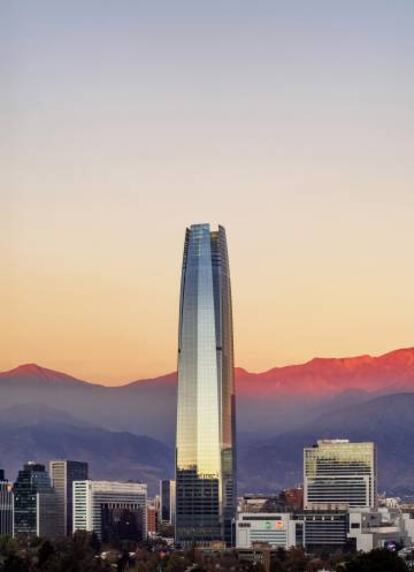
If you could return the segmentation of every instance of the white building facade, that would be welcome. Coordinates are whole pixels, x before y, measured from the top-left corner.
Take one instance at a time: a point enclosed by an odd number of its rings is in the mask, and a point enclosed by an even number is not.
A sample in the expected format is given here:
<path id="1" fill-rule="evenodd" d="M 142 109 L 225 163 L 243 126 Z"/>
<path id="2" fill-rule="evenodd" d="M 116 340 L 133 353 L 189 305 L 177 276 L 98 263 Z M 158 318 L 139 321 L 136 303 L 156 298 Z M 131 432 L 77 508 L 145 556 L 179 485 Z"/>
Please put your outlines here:
<path id="1" fill-rule="evenodd" d="M 147 533 L 146 508 L 147 504 L 147 484 L 107 481 L 99 481 L 86 480 L 73 482 L 73 531 L 79 530 L 94 531 L 100 539 L 104 538 L 108 528 L 116 528 L 120 530 L 122 526 L 123 514 L 127 514 L 130 522 L 131 516 L 137 520 L 136 525 L 140 527 L 140 536 L 146 539 Z"/>
<path id="2" fill-rule="evenodd" d="M 247 549 L 252 547 L 254 542 L 266 542 L 273 548 L 281 547 L 287 549 L 296 545 L 296 527 L 298 522 L 291 519 L 290 513 L 239 513 L 235 524 L 236 532 L 236 548 Z"/>

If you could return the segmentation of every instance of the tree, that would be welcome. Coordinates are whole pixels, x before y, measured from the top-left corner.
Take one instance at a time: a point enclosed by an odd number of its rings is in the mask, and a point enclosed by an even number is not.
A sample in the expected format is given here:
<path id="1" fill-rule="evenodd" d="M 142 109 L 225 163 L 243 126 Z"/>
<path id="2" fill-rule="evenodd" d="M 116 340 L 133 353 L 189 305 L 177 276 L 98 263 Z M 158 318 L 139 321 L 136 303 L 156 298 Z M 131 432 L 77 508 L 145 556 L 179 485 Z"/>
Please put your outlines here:
<path id="1" fill-rule="evenodd" d="M 407 572 L 408 569 L 404 561 L 394 552 L 384 549 L 375 549 L 368 553 L 360 554 L 346 564 L 346 572 Z"/>

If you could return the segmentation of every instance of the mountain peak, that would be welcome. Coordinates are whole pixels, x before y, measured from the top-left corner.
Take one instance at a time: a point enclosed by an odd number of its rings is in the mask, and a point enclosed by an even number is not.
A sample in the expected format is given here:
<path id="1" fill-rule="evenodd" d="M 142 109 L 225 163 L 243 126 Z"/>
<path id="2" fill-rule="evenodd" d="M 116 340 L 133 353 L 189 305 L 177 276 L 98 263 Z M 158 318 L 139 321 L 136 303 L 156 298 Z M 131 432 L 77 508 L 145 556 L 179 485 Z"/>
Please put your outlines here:
<path id="1" fill-rule="evenodd" d="M 87 385 L 87 383 L 64 373 L 43 367 L 35 363 L 26 363 L 18 366 L 8 371 L 0 372 L 0 379 L 9 380 L 14 382 L 29 381 L 33 380 L 50 383 L 66 383 Z"/>
<path id="2" fill-rule="evenodd" d="M 27 364 L 23 364 L 19 366 L 18 366 L 11 371 L 16 372 L 37 373 L 42 372 L 44 368 L 43 368 L 39 365 L 35 363 L 29 363 Z"/>

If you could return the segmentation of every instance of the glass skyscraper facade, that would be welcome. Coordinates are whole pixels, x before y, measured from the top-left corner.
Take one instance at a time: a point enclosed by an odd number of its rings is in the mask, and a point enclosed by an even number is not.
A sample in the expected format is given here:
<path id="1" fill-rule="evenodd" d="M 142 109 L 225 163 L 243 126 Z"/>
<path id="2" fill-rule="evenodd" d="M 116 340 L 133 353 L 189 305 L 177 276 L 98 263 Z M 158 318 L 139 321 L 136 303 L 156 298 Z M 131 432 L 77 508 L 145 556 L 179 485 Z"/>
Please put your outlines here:
<path id="1" fill-rule="evenodd" d="M 59 507 L 57 494 L 51 486 L 50 478 L 43 464 L 29 462 L 24 465 L 23 469 L 19 471 L 17 479 L 13 486 L 14 502 L 14 535 L 55 537 L 63 535 L 63 528 L 61 520 L 59 516 Z"/>
<path id="2" fill-rule="evenodd" d="M 235 510 L 236 495 L 235 454 L 235 395 L 231 292 L 226 235 L 223 226 L 211 232 L 209 224 L 193 225 L 186 230 L 181 281 L 178 354 L 178 391 L 176 457 L 176 541 L 184 546 L 192 544 L 205 545 L 216 541 L 231 542 L 231 528 Z"/>

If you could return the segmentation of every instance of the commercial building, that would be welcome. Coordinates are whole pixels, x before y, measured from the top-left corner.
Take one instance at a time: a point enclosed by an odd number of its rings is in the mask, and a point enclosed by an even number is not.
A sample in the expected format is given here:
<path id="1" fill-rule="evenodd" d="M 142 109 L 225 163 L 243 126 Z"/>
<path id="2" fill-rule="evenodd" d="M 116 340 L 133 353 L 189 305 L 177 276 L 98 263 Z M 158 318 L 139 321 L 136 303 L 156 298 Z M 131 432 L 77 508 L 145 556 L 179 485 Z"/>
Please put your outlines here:
<path id="1" fill-rule="evenodd" d="M 49 476 L 44 465 L 32 462 L 29 462 L 19 471 L 17 479 L 13 486 L 14 502 L 14 522 L 13 529 L 14 535 L 21 535 L 45 537 L 55 537 L 63 535 L 63 528 L 61 519 L 59 513 L 59 505 L 57 496 L 51 485 Z"/>
<path id="2" fill-rule="evenodd" d="M 159 512 L 155 503 L 156 502 L 152 501 L 147 503 L 147 533 L 148 537 L 154 537 L 158 532 L 159 516 Z"/>
<path id="3" fill-rule="evenodd" d="M 293 521 L 289 513 L 241 513 L 237 516 L 236 525 L 236 547 L 243 549 L 250 549 L 255 542 L 267 543 L 273 548 L 281 547 L 287 549 L 298 544 L 298 537 L 302 537 L 302 531 L 298 532 L 303 523 Z"/>
<path id="4" fill-rule="evenodd" d="M 106 542 L 116 540 L 143 540 L 147 534 L 146 512 L 147 508 L 147 485 L 139 483 L 83 480 L 85 481 L 73 481 L 73 531 L 79 530 L 94 531 L 100 539 Z"/>
<path id="5" fill-rule="evenodd" d="M 62 521 L 63 535 L 72 535 L 72 524 L 73 519 L 72 508 L 73 481 L 88 480 L 88 464 L 84 462 L 67 460 L 52 460 L 49 464 L 49 468 L 51 483 L 57 495 L 59 508 L 59 514 Z"/>
<path id="6" fill-rule="evenodd" d="M 257 543 L 266 543 L 273 549 L 278 548 L 303 547 L 310 551 L 326 549 L 333 550 L 343 548 L 347 544 L 348 522 L 348 516 L 347 512 L 321 511 L 312 511 L 306 512 L 302 511 L 297 513 L 239 513 L 236 522 L 236 549 L 251 549 Z"/>
<path id="7" fill-rule="evenodd" d="M 343 511 L 307 511 L 271 513 L 239 513 L 236 522 L 236 549 L 241 550 L 254 550 L 259 544 L 273 550 L 281 547 L 287 549 L 293 546 L 301 547 L 310 552 L 326 551 L 331 553 L 337 550 L 369 552 L 373 549 L 389 546 L 402 547 L 414 547 L 414 511 L 407 512 L 399 508 L 393 510 L 385 509 L 372 510 L 367 508 L 361 509 L 351 509 Z"/>
<path id="8" fill-rule="evenodd" d="M 4 535 L 7 536 L 12 536 L 13 532 L 13 499 L 12 486 L 6 479 L 3 470 L 0 470 L 0 536 Z"/>
<path id="9" fill-rule="evenodd" d="M 374 508 L 376 504 L 376 448 L 373 442 L 355 443 L 342 439 L 331 439 L 327 440 L 320 440 L 312 447 L 304 448 L 304 508 L 312 510 L 343 510 L 349 508 Z"/>
<path id="10" fill-rule="evenodd" d="M 236 495 L 235 460 L 235 402 L 232 311 L 229 266 L 225 229 L 221 226 L 215 231 L 211 231 L 208 224 L 191 225 L 186 231 L 182 269 L 179 322 L 178 359 L 178 390 L 176 456 L 176 542 L 183 546 L 193 545 L 206 546 L 215 542 L 231 543 L 231 525 L 235 512 Z"/>
<path id="11" fill-rule="evenodd" d="M 309 552 L 325 550 L 331 552 L 339 549 L 343 550 L 347 548 L 348 540 L 347 536 L 349 524 L 349 517 L 347 511 L 336 511 L 321 510 L 317 511 L 304 511 L 292 514 L 292 518 L 297 522 L 297 546 L 303 546 Z"/>
<path id="12" fill-rule="evenodd" d="M 356 550 L 366 552 L 376 548 L 380 548 L 391 545 L 397 547 L 397 546 L 414 547 L 414 512 L 405 512 L 398 507 L 394 509 L 381 508 L 377 510 L 350 510 L 349 517 L 350 521 L 348 537 L 354 540 Z"/>
<path id="13" fill-rule="evenodd" d="M 175 524 L 175 499 L 176 493 L 175 480 L 161 480 L 160 483 L 160 519 L 161 523 L 173 525 Z"/>

